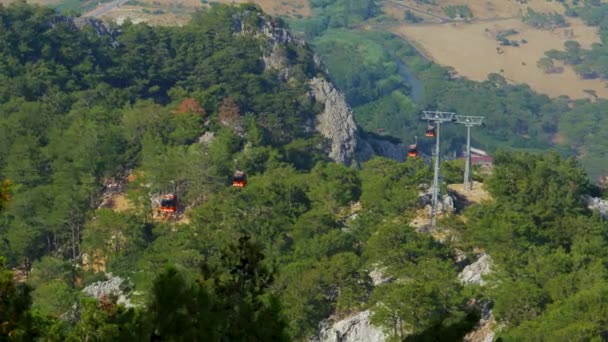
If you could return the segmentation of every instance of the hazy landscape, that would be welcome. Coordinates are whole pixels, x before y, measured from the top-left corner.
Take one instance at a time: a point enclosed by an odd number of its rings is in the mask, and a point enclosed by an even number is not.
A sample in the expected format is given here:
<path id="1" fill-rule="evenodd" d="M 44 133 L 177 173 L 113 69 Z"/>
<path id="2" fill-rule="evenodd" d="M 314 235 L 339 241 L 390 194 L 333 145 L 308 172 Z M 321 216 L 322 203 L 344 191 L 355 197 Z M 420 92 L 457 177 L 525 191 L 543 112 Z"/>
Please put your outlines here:
<path id="1" fill-rule="evenodd" d="M 45 2 L 50 7 L 1 0 L 0 12 L 0 341 L 306 341 L 310 342 L 465 341 L 600 341 L 608 337 L 608 93 L 608 2 L 597 1 L 309 0 L 260 1 L 256 3 L 138 0 Z"/>

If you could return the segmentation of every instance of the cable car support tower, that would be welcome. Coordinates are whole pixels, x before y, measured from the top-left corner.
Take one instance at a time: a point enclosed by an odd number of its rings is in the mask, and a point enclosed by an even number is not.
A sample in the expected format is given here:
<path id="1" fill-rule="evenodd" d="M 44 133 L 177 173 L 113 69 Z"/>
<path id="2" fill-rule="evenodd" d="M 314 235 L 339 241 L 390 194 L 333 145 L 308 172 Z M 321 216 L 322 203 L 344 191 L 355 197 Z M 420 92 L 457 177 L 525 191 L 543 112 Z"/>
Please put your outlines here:
<path id="1" fill-rule="evenodd" d="M 467 116 L 455 115 L 455 123 L 465 125 L 467 128 L 467 144 L 465 160 L 464 187 L 464 191 L 472 191 L 471 166 L 471 127 L 476 126 L 486 126 L 483 122 L 484 117 L 474 116 Z"/>
<path id="2" fill-rule="evenodd" d="M 454 121 L 455 113 L 451 112 L 431 111 L 424 111 L 421 120 L 431 121 L 435 123 L 436 131 L 435 161 L 434 166 L 434 175 L 432 187 L 431 220 L 431 227 L 435 227 L 438 207 L 438 203 L 440 196 L 441 182 L 440 184 L 441 176 L 440 147 L 440 129 L 441 123 L 448 123 Z"/>

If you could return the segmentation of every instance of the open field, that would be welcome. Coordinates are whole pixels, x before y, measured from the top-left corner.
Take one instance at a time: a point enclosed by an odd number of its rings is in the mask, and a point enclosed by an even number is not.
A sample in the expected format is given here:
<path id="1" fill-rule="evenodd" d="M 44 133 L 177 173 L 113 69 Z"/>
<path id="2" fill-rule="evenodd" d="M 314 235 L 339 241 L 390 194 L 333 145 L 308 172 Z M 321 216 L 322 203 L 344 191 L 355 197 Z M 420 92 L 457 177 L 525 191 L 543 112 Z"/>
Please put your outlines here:
<path id="1" fill-rule="evenodd" d="M 442 7 L 453 5 L 462 5 L 466 4 L 472 11 L 474 19 L 483 20 L 501 18 L 506 18 L 519 17 L 526 12 L 528 8 L 541 12 L 556 12 L 562 14 L 565 8 L 557 1 L 535 0 L 530 0 L 525 3 L 521 3 L 515 0 L 437 0 L 437 5 L 433 5 L 420 3 L 415 0 L 383 0 L 382 5 L 383 11 L 387 14 L 397 19 L 404 19 L 405 6 L 413 10 L 416 15 L 422 17 L 427 21 L 437 21 L 437 17 L 432 17 L 431 15 L 439 16 L 447 18 Z M 426 11 L 429 15 L 420 14 Z"/>
<path id="2" fill-rule="evenodd" d="M 536 62 L 550 49 L 563 49 L 563 43 L 570 38 L 577 41 L 587 49 L 593 42 L 599 42 L 597 28 L 587 26 L 579 20 L 569 18 L 570 26 L 566 30 L 573 30 L 573 35 L 569 36 L 563 28 L 552 31 L 535 29 L 525 24 L 519 19 L 511 19 L 464 23 L 428 24 L 416 25 L 406 24 L 393 28 L 393 32 L 413 43 L 424 55 L 440 64 L 453 67 L 459 75 L 476 81 L 486 80 L 488 73 L 499 73 L 512 83 L 525 83 L 538 92 L 554 97 L 566 95 L 572 98 L 581 98 L 590 97 L 583 90 L 594 90 L 599 97 L 608 98 L 608 89 L 602 80 L 584 80 L 579 78 L 570 67 L 565 67 L 561 74 L 546 74 L 536 66 Z M 499 44 L 495 37 L 497 33 L 515 29 L 519 34 L 509 36 L 510 40 L 520 40 L 524 39 L 528 42 L 517 47 L 500 45 L 501 53 L 497 51 Z"/>

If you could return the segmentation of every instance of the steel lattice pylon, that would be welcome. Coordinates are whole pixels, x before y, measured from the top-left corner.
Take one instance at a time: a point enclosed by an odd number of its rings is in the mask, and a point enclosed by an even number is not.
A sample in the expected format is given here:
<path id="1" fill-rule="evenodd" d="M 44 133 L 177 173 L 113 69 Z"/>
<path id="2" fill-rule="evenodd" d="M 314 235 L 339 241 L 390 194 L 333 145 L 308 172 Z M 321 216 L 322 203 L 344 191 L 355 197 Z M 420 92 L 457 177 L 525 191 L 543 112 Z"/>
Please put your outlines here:
<path id="1" fill-rule="evenodd" d="M 465 125 L 467 128 L 467 146 L 465 160 L 464 187 L 464 191 L 472 191 L 471 168 L 471 127 L 476 126 L 480 126 L 484 125 L 483 121 L 484 117 L 474 116 L 467 116 L 455 115 L 455 123 Z"/>
<path id="2" fill-rule="evenodd" d="M 435 161 L 434 166 L 434 175 L 432 187 L 431 220 L 431 226 L 435 228 L 438 203 L 440 197 L 441 185 L 441 178 L 440 133 L 440 129 L 441 123 L 445 123 L 454 122 L 455 118 L 455 113 L 451 112 L 431 111 L 423 111 L 422 120 L 431 121 L 435 123 L 436 131 Z"/>

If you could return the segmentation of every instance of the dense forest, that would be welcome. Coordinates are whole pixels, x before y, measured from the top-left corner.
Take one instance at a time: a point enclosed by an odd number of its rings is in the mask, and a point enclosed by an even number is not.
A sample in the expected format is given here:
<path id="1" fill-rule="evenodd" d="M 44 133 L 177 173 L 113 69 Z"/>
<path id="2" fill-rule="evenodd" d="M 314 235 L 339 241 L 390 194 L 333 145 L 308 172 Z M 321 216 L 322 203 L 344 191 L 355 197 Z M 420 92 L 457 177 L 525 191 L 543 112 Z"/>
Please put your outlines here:
<path id="1" fill-rule="evenodd" d="M 110 27 L 116 35 L 100 35 L 90 26 L 78 29 L 73 20 L 44 7 L 16 4 L 0 8 L 0 140 L 0 310 L 0 340 L 46 341 L 183 340 L 240 341 L 305 340 L 316 332 L 320 321 L 329 317 L 335 320 L 370 308 L 373 322 L 395 340 L 457 340 L 474 328 L 480 313 L 469 302 L 492 299 L 502 340 L 577 340 L 606 338 L 608 224 L 586 207 L 585 196 L 600 194 L 576 159 L 522 152 L 496 152 L 492 175 L 478 175 L 494 200 L 471 206 L 441 220 L 439 230 L 453 238 L 438 242 L 432 235 L 418 232 L 409 224 L 425 206 L 420 196 L 432 179 L 431 169 L 421 158 L 400 162 L 377 157 L 363 163 L 360 169 L 331 162 L 326 154 L 326 141 L 316 133 L 302 128 L 323 109 L 307 95 L 309 78 L 328 76 L 314 64 L 311 49 L 293 44 L 283 47 L 294 73 L 288 82 L 262 64 L 264 38 L 251 33 L 235 34 L 235 19 L 254 32 L 265 21 L 283 22 L 263 15 L 256 6 L 214 6 L 197 14 L 184 27 L 152 27 L 142 24 Z M 477 137 L 491 146 L 528 147 L 516 137 L 527 134 L 536 149 L 548 147 L 546 136 L 558 129 L 551 121 L 600 104 L 584 102 L 570 110 L 568 103 L 533 94 L 527 87 L 509 85 L 497 75 L 480 84 L 454 78 L 450 71 L 421 60 L 410 47 L 388 36 L 366 35 L 396 49 L 376 50 L 376 61 L 394 60 L 350 85 L 345 74 L 358 72 L 356 63 L 343 63 L 344 72 L 331 77 L 341 85 L 361 119 L 408 106 L 399 126 L 413 133 L 415 112 L 422 107 L 460 110 L 472 114 L 482 106 L 490 124 L 500 116 L 506 123 L 491 126 Z M 455 261 L 458 249 L 472 261 L 481 248 L 495 260 L 486 286 L 465 287 L 456 276 L 464 265 Z M 128 303 L 114 296 L 95 299 L 82 292 L 87 286 L 114 276 L 127 280 Z M 425 83 L 425 96 L 418 103 L 410 99 L 410 86 L 385 72 L 400 70 L 396 59 L 404 59 Z M 168 191 L 178 193 L 181 219 L 160 220 L 149 197 Z M 327 46 L 338 43 L 333 28 L 347 27 L 352 21 L 346 19 L 326 27 L 314 42 L 332 72 L 338 60 Z M 99 208 L 103 196 L 118 180 L 124 180 L 123 194 L 130 206 Z M 234 189 L 229 183 L 235 168 L 248 172 L 248 187 Z M 445 182 L 459 182 L 462 164 L 453 162 L 446 167 Z M 391 281 L 375 285 L 369 273 L 375 270 L 390 276 Z M 370 11 L 365 2 L 350 7 L 362 21 Z M 320 8 L 349 3 L 328 1 L 315 5 Z"/>

